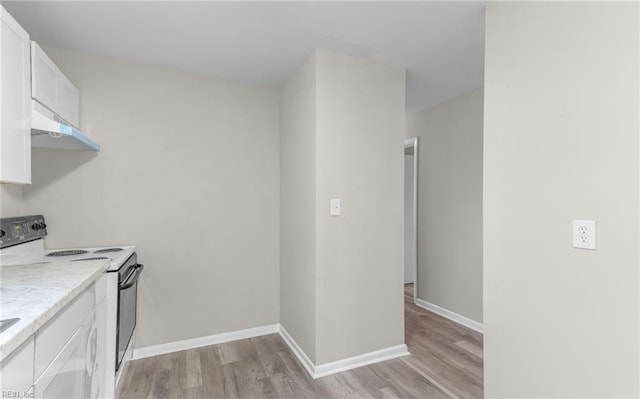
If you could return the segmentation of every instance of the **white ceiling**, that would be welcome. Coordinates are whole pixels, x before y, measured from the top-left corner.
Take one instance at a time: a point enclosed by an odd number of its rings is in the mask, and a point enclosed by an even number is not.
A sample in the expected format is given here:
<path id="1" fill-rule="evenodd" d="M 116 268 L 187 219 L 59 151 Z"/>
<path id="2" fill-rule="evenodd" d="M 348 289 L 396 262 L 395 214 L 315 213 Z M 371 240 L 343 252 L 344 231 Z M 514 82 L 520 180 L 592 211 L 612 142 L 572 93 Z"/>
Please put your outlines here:
<path id="1" fill-rule="evenodd" d="M 32 39 L 44 44 L 100 54 L 130 61 L 229 79 L 277 86 L 287 79 L 305 60 L 314 48 L 322 48 L 407 68 L 407 111 L 416 111 L 482 86 L 484 57 L 484 2 L 468 2 L 180 2 L 60 2 L 2 1 L 5 7 L 31 35 Z"/>

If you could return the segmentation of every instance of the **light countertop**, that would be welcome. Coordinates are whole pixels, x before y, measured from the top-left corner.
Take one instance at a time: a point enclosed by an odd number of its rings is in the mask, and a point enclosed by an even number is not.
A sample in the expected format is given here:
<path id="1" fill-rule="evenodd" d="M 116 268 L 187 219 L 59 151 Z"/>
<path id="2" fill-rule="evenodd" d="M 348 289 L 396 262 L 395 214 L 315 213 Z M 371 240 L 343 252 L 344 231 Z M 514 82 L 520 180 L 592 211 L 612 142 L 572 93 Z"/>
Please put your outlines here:
<path id="1" fill-rule="evenodd" d="M 106 271 L 110 264 L 110 260 L 89 260 L 91 261 L 60 262 L 43 264 L 0 266 L 0 319 L 20 318 L 20 320 L 0 334 L 0 361 L 16 349 L 65 306 Z"/>

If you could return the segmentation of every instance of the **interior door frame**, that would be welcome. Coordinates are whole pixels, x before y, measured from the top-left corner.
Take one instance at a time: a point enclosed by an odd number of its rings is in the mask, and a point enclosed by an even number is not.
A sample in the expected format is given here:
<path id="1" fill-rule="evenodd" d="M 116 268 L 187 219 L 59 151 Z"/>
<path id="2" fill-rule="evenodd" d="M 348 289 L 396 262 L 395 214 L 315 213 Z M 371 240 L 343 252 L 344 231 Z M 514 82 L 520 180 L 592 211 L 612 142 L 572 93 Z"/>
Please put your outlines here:
<path id="1" fill-rule="evenodd" d="M 413 147 L 414 151 L 413 169 L 414 167 L 413 184 L 413 237 L 411 237 L 415 251 L 414 268 L 414 288 L 413 292 L 414 298 L 414 303 L 416 302 L 418 290 L 418 262 L 419 258 L 418 251 L 418 181 L 419 170 L 418 168 L 419 162 L 419 153 L 418 148 L 419 137 L 414 137 L 405 140 L 404 149 Z"/>

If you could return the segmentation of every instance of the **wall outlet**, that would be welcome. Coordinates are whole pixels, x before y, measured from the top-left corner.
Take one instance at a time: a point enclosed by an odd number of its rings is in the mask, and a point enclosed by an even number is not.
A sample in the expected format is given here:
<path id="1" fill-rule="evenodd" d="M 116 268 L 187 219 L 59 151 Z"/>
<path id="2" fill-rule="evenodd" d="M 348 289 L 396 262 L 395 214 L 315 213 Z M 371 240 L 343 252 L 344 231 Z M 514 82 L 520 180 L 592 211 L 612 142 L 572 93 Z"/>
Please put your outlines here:
<path id="1" fill-rule="evenodd" d="M 587 249 L 596 250 L 596 222 L 592 220 L 573 220 L 573 248 Z"/>

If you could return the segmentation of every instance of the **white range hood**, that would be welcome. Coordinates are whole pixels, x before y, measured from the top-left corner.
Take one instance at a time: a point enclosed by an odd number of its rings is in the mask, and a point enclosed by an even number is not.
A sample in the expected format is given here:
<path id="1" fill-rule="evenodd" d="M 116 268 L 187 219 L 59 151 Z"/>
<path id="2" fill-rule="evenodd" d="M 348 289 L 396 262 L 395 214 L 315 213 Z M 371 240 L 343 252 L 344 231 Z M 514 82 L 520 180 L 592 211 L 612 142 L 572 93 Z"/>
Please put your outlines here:
<path id="1" fill-rule="evenodd" d="M 32 99 L 31 122 L 31 139 L 32 147 L 60 149 L 80 150 L 89 151 L 99 151 L 101 146 L 89 138 L 72 126 L 68 124 L 57 115 L 36 101 Z"/>

